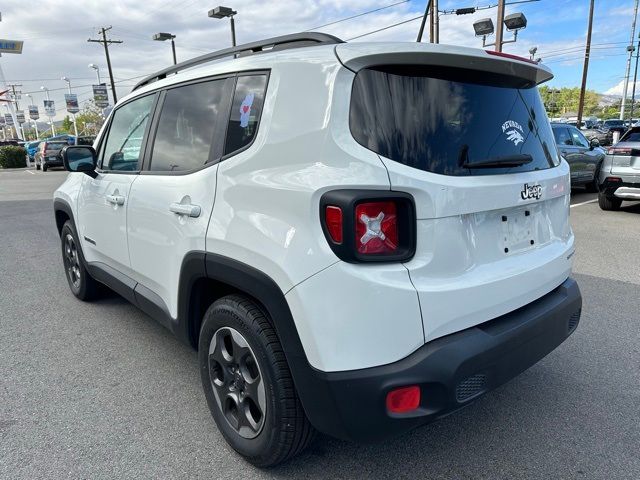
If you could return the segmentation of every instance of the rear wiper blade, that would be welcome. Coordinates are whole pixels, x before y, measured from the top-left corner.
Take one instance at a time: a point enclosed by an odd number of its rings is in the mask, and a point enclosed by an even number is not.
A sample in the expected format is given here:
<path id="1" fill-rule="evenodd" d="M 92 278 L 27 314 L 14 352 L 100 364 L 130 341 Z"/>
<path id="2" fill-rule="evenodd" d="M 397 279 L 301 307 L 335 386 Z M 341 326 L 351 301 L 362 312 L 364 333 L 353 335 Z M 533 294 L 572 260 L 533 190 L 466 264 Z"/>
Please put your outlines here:
<path id="1" fill-rule="evenodd" d="M 489 168 L 508 168 L 521 166 L 532 162 L 533 160 L 532 156 L 528 154 L 517 154 L 515 155 L 511 155 L 494 158 L 478 162 L 466 162 L 461 165 L 464 168 L 472 169 Z"/>

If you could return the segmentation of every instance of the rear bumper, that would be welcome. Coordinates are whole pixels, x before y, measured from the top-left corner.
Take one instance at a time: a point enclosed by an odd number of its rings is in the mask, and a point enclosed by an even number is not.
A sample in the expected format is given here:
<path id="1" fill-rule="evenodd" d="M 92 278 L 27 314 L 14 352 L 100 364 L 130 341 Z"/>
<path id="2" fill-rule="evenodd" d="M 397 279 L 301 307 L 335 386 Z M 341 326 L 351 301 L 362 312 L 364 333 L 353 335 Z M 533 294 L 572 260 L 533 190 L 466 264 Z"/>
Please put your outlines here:
<path id="1" fill-rule="evenodd" d="M 43 165 L 47 165 L 49 167 L 54 167 L 63 166 L 63 162 L 62 159 L 58 159 L 54 160 L 43 159 L 42 162 Z"/>
<path id="2" fill-rule="evenodd" d="M 606 196 L 611 197 L 616 197 L 625 200 L 640 200 L 640 175 L 634 176 L 617 176 L 612 174 L 605 178 L 600 187 L 600 191 Z M 622 181 L 613 182 L 609 180 L 610 177 L 618 178 Z"/>
<path id="3" fill-rule="evenodd" d="M 403 360 L 384 366 L 352 371 L 334 372 L 310 371 L 311 377 L 297 388 L 304 388 L 304 406 L 311 423 L 320 431 L 339 438 L 357 441 L 376 441 L 405 432 L 443 416 L 468 404 L 475 399 L 514 377 L 533 365 L 561 344 L 575 329 L 579 321 L 582 302 L 580 291 L 576 282 L 571 278 L 543 297 L 515 311 L 466 330 L 431 341 Z M 421 403 L 419 409 L 407 414 L 388 414 L 385 405 L 386 395 L 390 390 L 407 385 L 419 385 L 421 389 Z"/>

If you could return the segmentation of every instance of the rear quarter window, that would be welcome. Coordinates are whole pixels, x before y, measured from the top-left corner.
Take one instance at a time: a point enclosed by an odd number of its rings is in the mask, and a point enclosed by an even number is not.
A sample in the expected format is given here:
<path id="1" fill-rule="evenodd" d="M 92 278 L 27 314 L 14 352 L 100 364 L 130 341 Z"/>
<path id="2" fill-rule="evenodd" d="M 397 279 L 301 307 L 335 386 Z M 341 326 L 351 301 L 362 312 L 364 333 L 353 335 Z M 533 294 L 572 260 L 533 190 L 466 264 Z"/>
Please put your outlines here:
<path id="1" fill-rule="evenodd" d="M 225 155 L 236 152 L 246 147 L 251 144 L 256 135 L 263 107 L 265 91 L 267 83 L 267 74 L 257 74 L 255 75 L 245 75 L 238 77 L 234 94 L 229 123 L 227 128 L 227 132 L 225 146 Z"/>

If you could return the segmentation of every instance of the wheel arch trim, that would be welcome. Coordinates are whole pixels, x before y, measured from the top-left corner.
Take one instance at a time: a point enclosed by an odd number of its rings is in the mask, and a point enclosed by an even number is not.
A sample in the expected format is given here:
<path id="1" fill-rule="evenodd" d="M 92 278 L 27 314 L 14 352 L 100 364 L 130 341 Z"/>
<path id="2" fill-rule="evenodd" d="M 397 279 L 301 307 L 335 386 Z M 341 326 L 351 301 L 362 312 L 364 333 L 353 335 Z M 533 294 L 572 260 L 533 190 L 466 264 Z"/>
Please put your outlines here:
<path id="1" fill-rule="evenodd" d="M 179 285 L 178 308 L 178 322 L 176 334 L 184 341 L 197 348 L 194 343 L 192 323 L 196 320 L 193 314 L 195 309 L 190 309 L 191 294 L 190 290 L 199 279 L 208 279 L 223 283 L 255 299 L 268 316 L 281 343 L 297 392 L 308 418 L 317 429 L 325 430 L 320 426 L 328 422 L 332 409 L 325 408 L 335 401 L 326 386 L 317 382 L 317 372 L 309 363 L 284 293 L 273 279 L 263 272 L 251 266 L 236 260 L 210 252 L 193 251 L 185 256 L 182 266 Z"/>

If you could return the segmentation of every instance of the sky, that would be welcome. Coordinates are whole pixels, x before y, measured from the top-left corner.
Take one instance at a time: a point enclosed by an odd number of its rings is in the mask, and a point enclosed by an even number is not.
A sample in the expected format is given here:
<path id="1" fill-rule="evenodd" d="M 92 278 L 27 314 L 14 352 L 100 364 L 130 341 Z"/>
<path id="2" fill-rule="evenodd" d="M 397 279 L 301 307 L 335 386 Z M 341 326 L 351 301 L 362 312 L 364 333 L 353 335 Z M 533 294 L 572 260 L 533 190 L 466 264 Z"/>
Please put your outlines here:
<path id="1" fill-rule="evenodd" d="M 98 28 L 112 25 L 108 38 L 125 42 L 110 46 L 111 60 L 119 98 L 128 93 L 139 78 L 170 65 L 172 61 L 170 43 L 151 40 L 154 33 L 169 32 L 175 35 L 178 61 L 230 46 L 229 20 L 208 18 L 206 12 L 222 0 L 80 0 L 73 2 L 58 0 L 34 0 L 30 2 L 6 2 L 1 6 L 0 39 L 25 40 L 22 55 L 3 54 L 0 61 L 7 83 L 22 83 L 21 108 L 32 102 L 24 94 L 31 93 L 43 116 L 41 85 L 48 88 L 58 110 L 57 120 L 65 116 L 64 97 L 67 85 L 60 77 L 67 76 L 81 104 L 91 98 L 91 84 L 96 83 L 95 71 L 87 67 L 89 63 L 98 64 L 103 82 L 109 81 L 102 44 L 86 42 L 90 38 L 98 38 Z M 238 44 L 279 35 L 308 30 L 330 33 L 346 40 L 400 22 L 420 16 L 424 11 L 426 0 L 280 0 L 273 2 L 254 0 L 229 0 L 229 6 L 237 10 L 236 27 Z M 555 77 L 548 85 L 555 87 L 575 87 L 580 86 L 590 0 L 540 0 L 527 3 L 508 5 L 506 13 L 523 12 L 528 20 L 528 27 L 519 33 L 518 42 L 505 45 L 504 52 L 528 56 L 530 47 L 538 47 L 537 55 L 553 70 Z M 630 41 L 635 0 L 595 0 L 592 51 L 587 87 L 600 93 L 621 94 L 627 59 L 626 48 Z M 440 43 L 482 48 L 482 40 L 474 36 L 472 23 L 480 18 L 497 16 L 495 7 L 462 16 L 440 14 Z M 415 20 L 352 41 L 415 41 L 421 20 Z M 439 11 L 472 6 L 481 7 L 495 5 L 497 0 L 439 0 Z M 397 2 L 399 4 L 350 20 L 321 27 L 325 24 Z M 511 38 L 511 33 L 505 32 L 505 39 Z"/>

